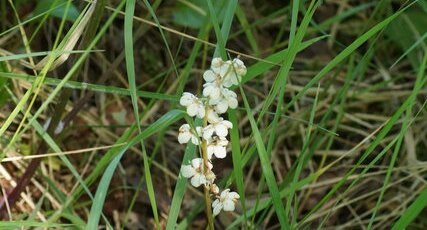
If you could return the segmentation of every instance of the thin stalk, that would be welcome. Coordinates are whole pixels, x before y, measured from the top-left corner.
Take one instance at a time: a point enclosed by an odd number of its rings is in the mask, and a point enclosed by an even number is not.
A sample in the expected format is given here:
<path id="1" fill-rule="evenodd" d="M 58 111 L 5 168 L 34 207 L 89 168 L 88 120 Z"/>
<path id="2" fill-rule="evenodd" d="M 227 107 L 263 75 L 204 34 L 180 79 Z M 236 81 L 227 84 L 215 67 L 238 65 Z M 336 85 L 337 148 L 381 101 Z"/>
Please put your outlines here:
<path id="1" fill-rule="evenodd" d="M 208 229 L 210 230 L 214 230 L 213 220 L 212 209 L 210 194 L 210 189 L 208 186 L 204 186 L 204 197 L 206 210 L 206 214 L 208 221 Z M 207 141 L 202 138 L 202 155 L 204 163 L 203 166 L 204 164 L 203 170 L 205 175 L 207 175 L 210 169 L 209 168 L 209 163 L 207 151 Z M 203 120 L 203 127 L 206 127 L 208 124 L 207 115 L 206 115 Z M 206 113 L 204 114 L 207 114 L 207 107 L 206 108 Z"/>

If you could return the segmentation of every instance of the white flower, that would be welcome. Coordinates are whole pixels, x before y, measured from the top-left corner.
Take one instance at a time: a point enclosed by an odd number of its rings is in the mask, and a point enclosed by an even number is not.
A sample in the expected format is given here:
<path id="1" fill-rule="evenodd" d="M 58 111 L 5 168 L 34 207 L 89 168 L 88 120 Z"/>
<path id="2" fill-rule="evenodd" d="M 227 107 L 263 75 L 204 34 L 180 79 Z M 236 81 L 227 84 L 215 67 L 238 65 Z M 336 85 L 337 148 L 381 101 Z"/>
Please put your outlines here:
<path id="1" fill-rule="evenodd" d="M 210 99 L 209 101 L 209 105 L 214 106 L 216 112 L 220 114 L 225 113 L 229 107 L 233 109 L 237 108 L 238 104 L 237 98 L 237 94 L 230 90 L 226 88 L 222 88 L 220 92 L 221 96 L 215 99 Z"/>
<path id="2" fill-rule="evenodd" d="M 206 70 L 203 75 L 204 80 L 207 82 L 212 82 L 217 81 L 221 79 L 221 76 L 216 72 L 212 70 Z"/>
<path id="3" fill-rule="evenodd" d="M 212 124 L 212 123 L 216 123 L 220 121 L 218 114 L 215 111 L 215 110 L 209 107 L 207 110 L 206 114 L 208 122 Z"/>
<path id="4" fill-rule="evenodd" d="M 241 80 L 242 76 L 246 74 L 247 70 L 245 65 L 244 64 L 240 59 L 236 58 L 232 61 L 226 61 L 221 67 L 220 73 L 223 79 L 223 84 L 225 87 L 229 87 L 233 85 L 238 85 Z"/>
<path id="5" fill-rule="evenodd" d="M 219 137 L 215 136 L 208 140 L 207 141 L 207 152 L 209 161 L 211 159 L 213 155 L 218 158 L 225 158 L 226 156 L 226 148 L 228 144 L 228 140 L 224 137 Z"/>
<path id="6" fill-rule="evenodd" d="M 206 186 L 213 183 L 215 176 L 211 170 L 214 166 L 212 164 L 208 162 L 208 172 L 204 173 L 204 168 L 203 170 L 204 165 L 203 160 L 202 158 L 196 158 L 192 160 L 190 165 L 188 165 L 182 166 L 181 171 L 181 175 L 186 178 L 191 178 L 191 183 L 194 187 L 198 187 L 202 184 Z"/>
<path id="7" fill-rule="evenodd" d="M 211 63 L 211 68 L 214 72 L 219 73 L 220 73 L 221 69 L 221 68 L 224 64 L 224 62 L 221 58 L 217 57 L 218 58 L 214 58 Z"/>
<path id="8" fill-rule="evenodd" d="M 219 214 L 222 209 L 225 211 L 234 211 L 235 209 L 235 205 L 240 197 L 238 193 L 234 192 L 230 192 L 230 189 L 225 189 L 225 190 L 221 192 L 220 196 L 212 203 L 213 211 L 213 213 L 215 216 Z"/>
<path id="9" fill-rule="evenodd" d="M 204 103 L 197 98 L 197 97 L 190 93 L 186 92 L 185 91 L 180 99 L 180 104 L 183 106 L 187 107 L 187 111 L 188 115 L 192 117 L 197 115 L 197 117 L 202 118 L 205 116 L 205 107 Z"/>
<path id="10" fill-rule="evenodd" d="M 200 127 L 196 127 L 196 132 L 193 131 L 195 130 L 192 130 L 189 124 L 183 124 L 179 129 L 178 142 L 181 144 L 187 143 L 191 140 L 192 143 L 196 145 L 199 145 L 200 142 L 199 137 L 202 136 L 202 128 Z"/>
<path id="11" fill-rule="evenodd" d="M 221 137 L 226 137 L 228 134 L 228 129 L 231 129 L 233 125 L 232 124 L 231 122 L 220 117 L 218 122 L 214 123 L 211 124 L 203 128 L 203 137 L 206 141 L 207 140 L 211 139 L 214 133 L 218 136 Z"/>
<path id="12" fill-rule="evenodd" d="M 202 92 L 205 97 L 209 97 L 209 101 L 218 100 L 221 96 L 221 94 L 222 86 L 216 81 L 212 82 L 209 82 L 204 84 L 203 87 L 204 87 L 203 92 Z"/>

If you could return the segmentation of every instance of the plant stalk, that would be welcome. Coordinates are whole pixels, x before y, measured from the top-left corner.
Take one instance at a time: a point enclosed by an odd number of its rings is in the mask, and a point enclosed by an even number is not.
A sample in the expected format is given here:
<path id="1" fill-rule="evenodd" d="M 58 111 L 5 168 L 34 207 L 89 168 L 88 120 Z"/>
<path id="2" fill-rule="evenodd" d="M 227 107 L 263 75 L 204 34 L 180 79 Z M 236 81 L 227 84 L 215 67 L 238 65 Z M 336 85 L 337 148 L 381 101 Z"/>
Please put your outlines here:
<path id="1" fill-rule="evenodd" d="M 207 221 L 208 219 L 208 224 L 207 229 L 212 230 L 214 230 L 213 218 L 212 209 L 212 205 L 210 195 L 210 189 L 208 186 L 204 186 L 204 195 L 206 211 Z M 209 163 L 207 149 L 207 141 L 202 138 L 202 154 L 204 165 L 203 169 L 206 176 L 209 170 L 209 166 L 208 165 Z M 206 127 L 208 122 L 207 119 L 207 115 L 205 115 L 203 122 L 203 127 Z M 207 107 L 206 108 L 206 113 L 204 114 L 207 114 Z"/>

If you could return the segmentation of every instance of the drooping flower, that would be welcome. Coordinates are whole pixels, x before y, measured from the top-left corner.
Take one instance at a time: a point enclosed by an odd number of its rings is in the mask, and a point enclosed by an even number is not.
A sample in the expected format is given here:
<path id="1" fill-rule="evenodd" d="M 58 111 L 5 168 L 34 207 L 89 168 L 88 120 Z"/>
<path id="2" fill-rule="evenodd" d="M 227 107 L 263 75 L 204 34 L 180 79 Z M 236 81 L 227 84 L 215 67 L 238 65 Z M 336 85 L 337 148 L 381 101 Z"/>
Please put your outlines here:
<path id="1" fill-rule="evenodd" d="M 212 164 L 208 162 L 208 172 L 204 172 L 204 163 L 202 158 L 196 158 L 192 160 L 190 165 L 186 165 L 182 166 L 181 171 L 181 175 L 186 178 L 191 178 L 191 183 L 194 187 L 198 187 L 202 184 L 206 186 L 212 184 L 215 178 L 215 176 L 211 170 L 214 166 Z"/>
<path id="2" fill-rule="evenodd" d="M 218 100 L 221 96 L 221 90 L 223 89 L 221 85 L 216 81 L 212 82 L 209 82 L 204 84 L 203 87 L 204 87 L 203 92 L 202 92 L 205 97 L 208 97 L 209 101 L 209 105 L 210 103 L 212 105 L 211 101 L 213 101 Z"/>
<path id="3" fill-rule="evenodd" d="M 207 152 L 209 161 L 211 159 L 214 154 L 216 158 L 221 158 L 221 159 L 226 157 L 226 148 L 228 144 L 228 140 L 226 138 L 217 136 L 215 136 L 208 140 L 207 141 Z"/>
<path id="4" fill-rule="evenodd" d="M 229 108 L 235 109 L 238 105 L 237 96 L 237 94 L 230 90 L 226 88 L 221 88 L 220 91 L 220 96 L 216 98 L 210 98 L 208 103 L 210 104 L 208 105 L 214 106 L 215 111 L 219 114 L 225 113 L 228 109 Z"/>
<path id="5" fill-rule="evenodd" d="M 187 108 L 186 110 L 188 114 L 188 115 L 192 117 L 197 115 L 197 117 L 202 118 L 205 116 L 205 106 L 203 102 L 195 96 L 193 94 L 186 92 L 185 91 L 180 99 L 180 103 L 181 105 L 186 107 Z"/>
<path id="6" fill-rule="evenodd" d="M 206 70 L 203 75 L 204 80 L 209 83 L 209 82 L 220 81 L 221 79 L 221 77 L 218 72 L 215 71 L 211 69 L 210 70 Z"/>
<path id="7" fill-rule="evenodd" d="M 216 123 L 220 121 L 220 119 L 218 118 L 220 118 L 213 108 L 209 106 L 206 110 L 206 116 L 209 123 Z"/>
<path id="8" fill-rule="evenodd" d="M 238 193 L 234 192 L 230 192 L 230 189 L 225 189 L 225 190 L 221 192 L 220 196 L 212 203 L 213 211 L 213 213 L 215 216 L 219 214 L 221 210 L 228 211 L 234 211 L 235 209 L 235 205 L 240 197 Z"/>
<path id="9" fill-rule="evenodd" d="M 221 70 L 220 73 L 223 79 L 223 85 L 228 88 L 229 87 L 233 85 L 238 85 L 241 80 L 242 76 L 246 74 L 247 70 L 245 65 L 244 64 L 240 59 L 236 58 L 232 60 L 234 61 L 227 61 L 221 66 Z"/>
<path id="10" fill-rule="evenodd" d="M 220 117 L 218 122 L 209 124 L 209 125 L 203 128 L 203 138 L 206 140 L 210 140 L 215 133 L 218 137 L 223 137 L 225 138 L 228 134 L 228 129 L 231 129 L 233 125 L 232 124 L 230 121 L 226 120 L 225 120 L 221 117 Z"/>
<path id="11" fill-rule="evenodd" d="M 214 57 L 211 63 L 211 68 L 214 72 L 219 73 L 221 72 L 221 68 L 224 64 L 224 62 L 220 57 L 216 57 L 215 59 Z"/>
<path id="12" fill-rule="evenodd" d="M 179 129 L 178 141 L 180 144 L 184 144 L 189 142 L 191 140 L 192 143 L 196 145 L 199 145 L 200 142 L 199 137 L 202 136 L 202 128 L 200 127 L 196 127 L 196 130 L 191 129 L 190 125 L 188 124 L 183 124 Z"/>

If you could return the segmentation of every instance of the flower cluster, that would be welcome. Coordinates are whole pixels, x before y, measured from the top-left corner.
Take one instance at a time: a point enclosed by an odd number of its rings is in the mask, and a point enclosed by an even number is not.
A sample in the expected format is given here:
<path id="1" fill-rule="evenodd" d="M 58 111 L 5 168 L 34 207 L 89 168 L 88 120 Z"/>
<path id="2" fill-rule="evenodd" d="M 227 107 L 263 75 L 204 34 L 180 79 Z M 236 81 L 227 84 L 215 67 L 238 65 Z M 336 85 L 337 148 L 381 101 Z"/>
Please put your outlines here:
<path id="1" fill-rule="evenodd" d="M 180 104 L 186 108 L 186 111 L 189 116 L 203 119 L 204 123 L 203 127 L 200 126 L 192 127 L 188 124 L 182 125 L 179 129 L 178 141 L 182 144 L 190 142 L 195 145 L 202 145 L 202 158 L 196 158 L 192 160 L 189 165 L 184 165 L 181 169 L 181 175 L 186 178 L 191 178 L 190 182 L 195 187 L 204 186 L 215 198 L 212 206 L 214 215 L 218 215 L 221 210 L 228 211 L 234 211 L 235 205 L 240 197 L 237 192 L 230 192 L 230 189 L 225 189 L 220 193 L 218 186 L 214 182 L 216 177 L 212 170 L 213 169 L 212 158 L 224 159 L 227 154 L 226 148 L 229 143 L 227 139 L 228 132 L 233 126 L 231 122 L 219 116 L 226 112 L 229 108 L 233 109 L 238 106 L 237 94 L 228 88 L 234 85 L 238 85 L 247 70 L 243 62 L 237 58 L 230 60 L 224 61 L 220 58 L 213 58 L 210 69 L 204 72 L 203 77 L 206 82 L 203 86 L 203 97 L 198 97 L 188 92 L 184 92 L 180 100 Z"/>

